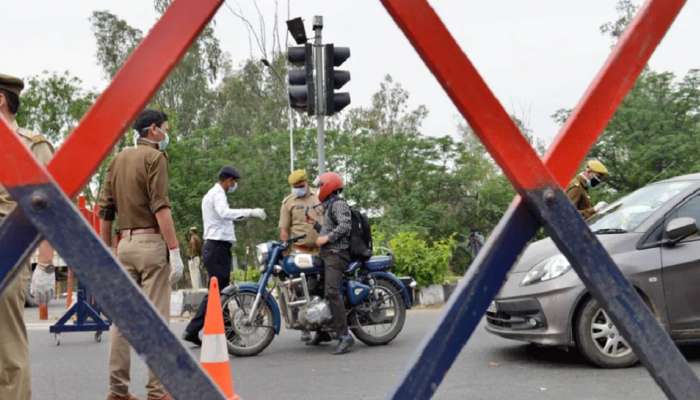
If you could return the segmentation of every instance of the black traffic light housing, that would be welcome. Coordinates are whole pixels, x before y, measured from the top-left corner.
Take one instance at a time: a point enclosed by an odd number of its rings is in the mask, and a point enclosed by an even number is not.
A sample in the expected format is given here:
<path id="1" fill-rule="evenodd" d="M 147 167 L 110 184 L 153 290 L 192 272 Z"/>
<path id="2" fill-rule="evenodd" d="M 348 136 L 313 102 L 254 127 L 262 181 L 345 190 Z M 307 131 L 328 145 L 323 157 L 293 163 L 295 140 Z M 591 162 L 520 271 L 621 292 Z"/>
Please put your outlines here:
<path id="1" fill-rule="evenodd" d="M 350 49 L 347 47 L 336 47 L 332 44 L 327 44 L 323 47 L 324 55 L 324 65 L 325 69 L 324 74 L 324 90 L 325 88 L 324 98 L 326 105 L 325 115 L 332 115 L 340 111 L 351 103 L 350 93 L 345 92 L 335 93 L 335 90 L 342 87 L 351 79 L 349 71 L 343 70 L 335 70 L 334 68 L 343 64 L 350 56 Z"/>
<path id="2" fill-rule="evenodd" d="M 313 53 L 313 49 L 312 45 L 307 43 L 303 46 L 288 47 L 287 59 L 290 64 L 295 67 L 304 67 L 302 68 L 290 68 L 288 72 L 288 93 L 290 106 L 294 109 L 301 112 L 306 112 L 310 115 L 315 115 L 315 88 L 313 72 L 314 70 Z"/>

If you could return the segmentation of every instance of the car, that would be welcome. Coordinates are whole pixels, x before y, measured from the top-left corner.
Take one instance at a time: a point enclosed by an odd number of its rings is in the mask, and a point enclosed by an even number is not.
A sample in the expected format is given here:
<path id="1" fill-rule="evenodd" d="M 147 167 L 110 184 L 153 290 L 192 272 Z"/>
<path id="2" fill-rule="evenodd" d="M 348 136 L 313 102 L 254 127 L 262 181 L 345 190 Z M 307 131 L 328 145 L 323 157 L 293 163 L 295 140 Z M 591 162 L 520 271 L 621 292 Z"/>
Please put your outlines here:
<path id="1" fill-rule="evenodd" d="M 663 327 L 676 343 L 700 340 L 700 239 L 697 224 L 700 219 L 700 173 L 676 177 L 647 185 L 625 196 L 606 207 L 588 221 L 591 229 Z M 547 238 L 530 244 L 509 273 L 504 285 L 487 310 L 485 327 L 488 332 L 502 337 L 546 346 L 575 347 L 591 363 L 603 368 L 624 368 L 635 364 L 638 360 L 605 311 L 592 296 L 551 239 Z"/>

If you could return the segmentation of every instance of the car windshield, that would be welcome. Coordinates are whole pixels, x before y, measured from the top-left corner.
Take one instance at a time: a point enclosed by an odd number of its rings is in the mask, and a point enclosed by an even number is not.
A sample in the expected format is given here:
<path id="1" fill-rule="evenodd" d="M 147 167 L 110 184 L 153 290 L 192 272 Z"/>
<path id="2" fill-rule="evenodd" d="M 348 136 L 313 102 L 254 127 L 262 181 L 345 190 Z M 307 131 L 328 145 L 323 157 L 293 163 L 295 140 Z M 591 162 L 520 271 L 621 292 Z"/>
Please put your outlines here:
<path id="1" fill-rule="evenodd" d="M 611 204 L 589 222 L 590 228 L 594 233 L 622 233 L 635 230 L 644 220 L 665 203 L 683 191 L 694 182 L 690 181 L 674 181 L 672 182 L 664 182 L 652 184 L 639 189 Z"/>

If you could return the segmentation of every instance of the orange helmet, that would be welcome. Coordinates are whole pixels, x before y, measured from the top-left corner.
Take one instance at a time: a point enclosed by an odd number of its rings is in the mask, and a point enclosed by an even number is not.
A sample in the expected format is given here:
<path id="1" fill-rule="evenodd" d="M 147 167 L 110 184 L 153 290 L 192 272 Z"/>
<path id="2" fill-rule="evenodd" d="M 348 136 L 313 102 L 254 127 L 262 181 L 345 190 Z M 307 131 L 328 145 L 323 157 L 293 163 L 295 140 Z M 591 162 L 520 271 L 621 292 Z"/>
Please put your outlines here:
<path id="1" fill-rule="evenodd" d="M 321 202 L 325 201 L 332 193 L 340 189 L 343 189 L 344 185 L 342 178 L 337 173 L 331 172 L 327 172 L 320 175 L 318 179 L 319 185 L 319 190 L 318 197 Z"/>

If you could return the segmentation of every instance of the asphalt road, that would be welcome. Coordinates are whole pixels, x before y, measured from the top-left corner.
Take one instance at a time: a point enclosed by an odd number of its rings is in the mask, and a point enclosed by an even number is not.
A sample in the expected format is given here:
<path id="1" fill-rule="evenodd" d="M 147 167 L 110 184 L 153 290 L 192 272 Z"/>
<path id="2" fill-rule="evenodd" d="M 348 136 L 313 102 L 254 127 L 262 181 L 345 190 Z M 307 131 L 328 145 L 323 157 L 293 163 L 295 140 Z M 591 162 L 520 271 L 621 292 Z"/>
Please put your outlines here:
<path id="1" fill-rule="evenodd" d="M 393 343 L 387 346 L 370 348 L 361 344 L 357 345 L 355 351 L 345 356 L 330 356 L 331 347 L 310 348 L 299 342 L 299 332 L 283 331 L 263 353 L 254 358 L 236 358 L 231 360 L 236 390 L 244 400 L 267 399 L 383 399 L 396 384 L 424 335 L 440 316 L 440 310 L 417 310 L 409 312 L 404 330 Z M 603 399 L 607 400 L 664 399 L 663 395 L 644 368 L 638 367 L 622 370 L 603 370 L 592 367 L 574 352 L 539 348 L 491 336 L 479 327 L 433 398 L 440 399 Z M 102 343 L 96 343 L 90 333 L 63 334 L 60 347 L 56 347 L 52 337 L 42 325 L 31 323 L 30 330 L 33 398 L 43 400 L 93 400 L 106 398 L 109 335 L 104 336 Z M 133 393 L 145 399 L 146 370 L 143 363 L 135 354 L 132 358 Z M 700 346 L 682 348 L 696 372 L 700 374 Z M 173 322 L 172 329 L 179 334 L 185 326 L 184 322 Z"/>

